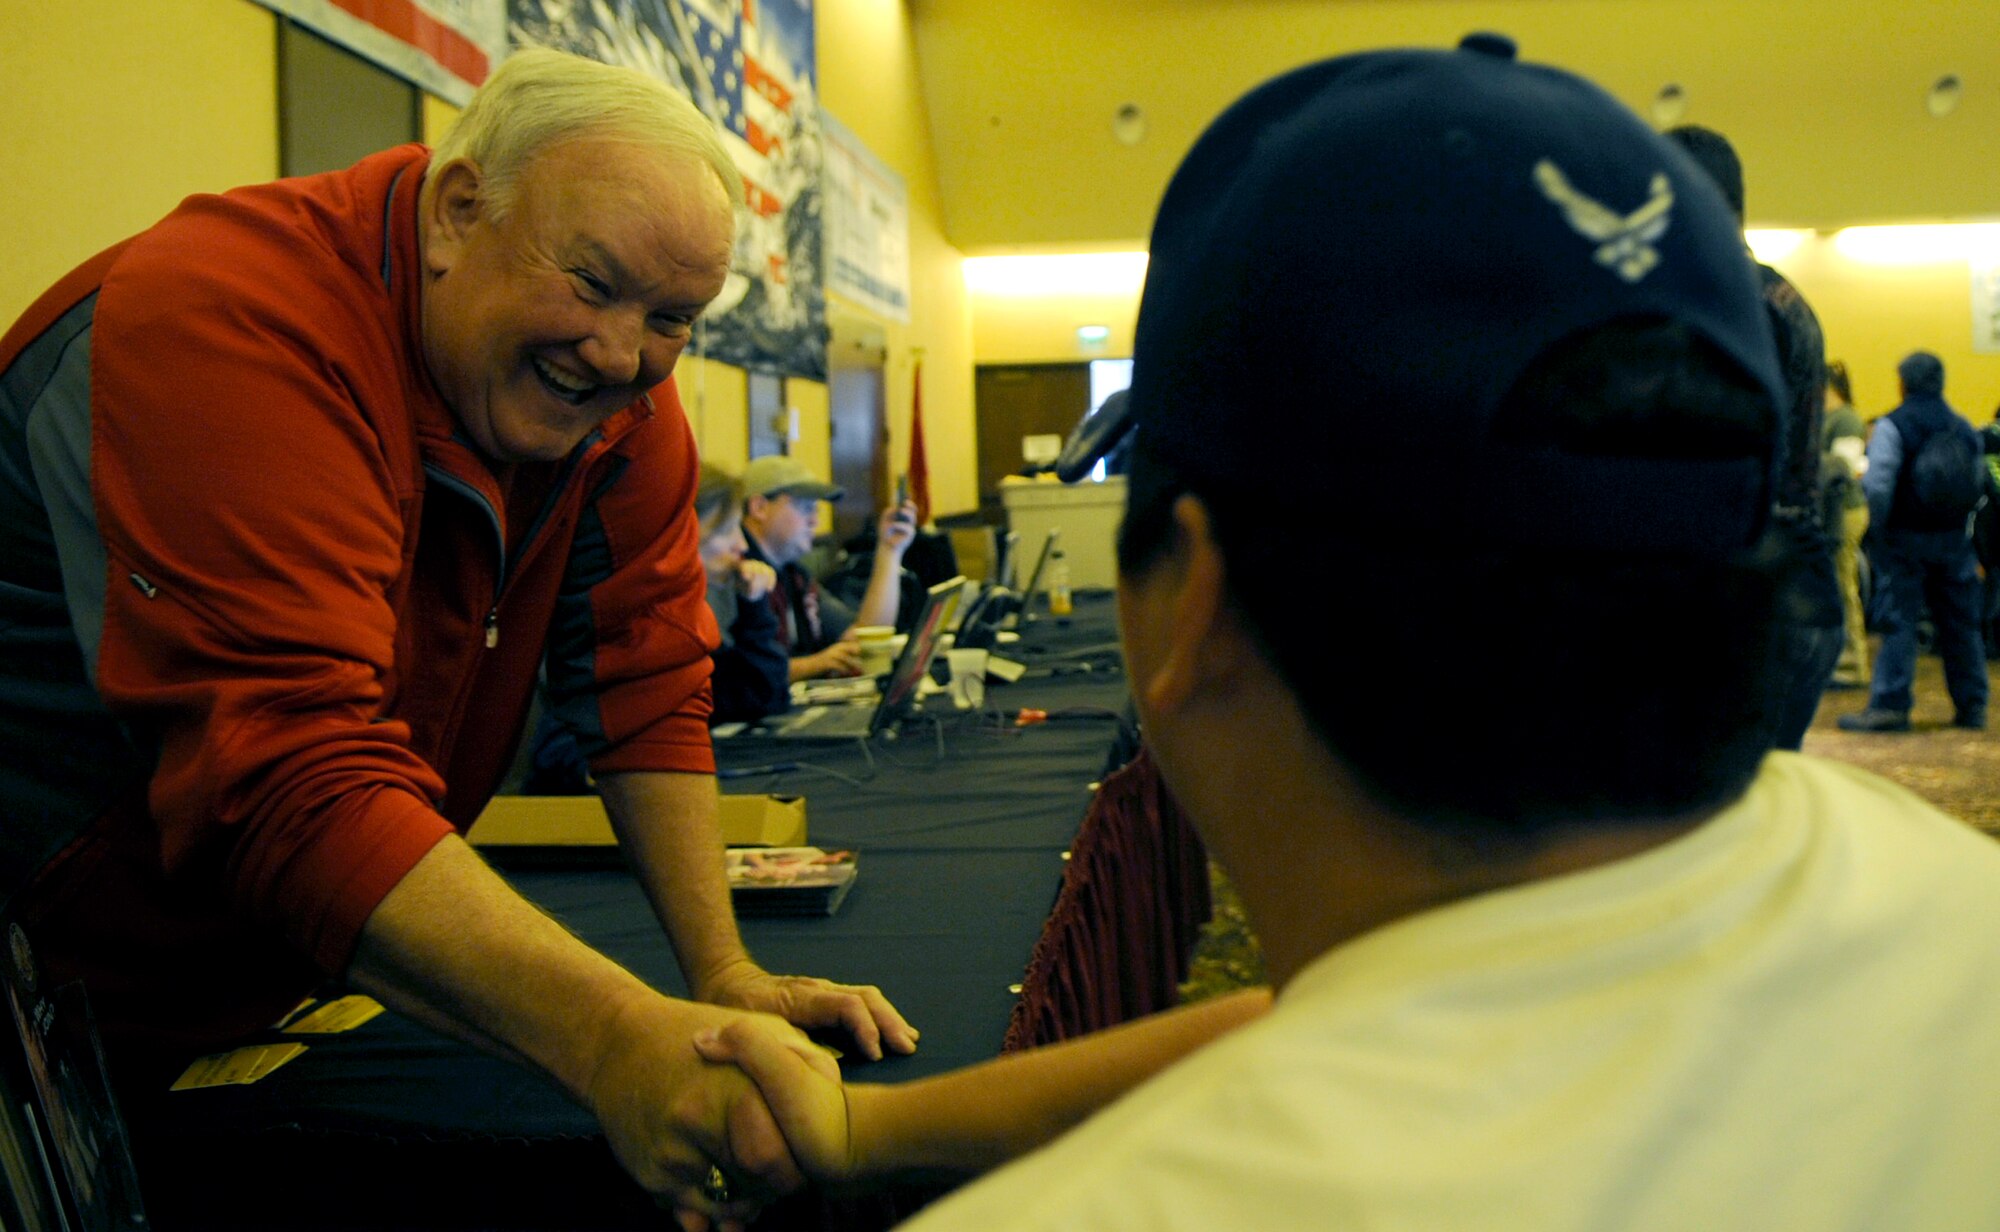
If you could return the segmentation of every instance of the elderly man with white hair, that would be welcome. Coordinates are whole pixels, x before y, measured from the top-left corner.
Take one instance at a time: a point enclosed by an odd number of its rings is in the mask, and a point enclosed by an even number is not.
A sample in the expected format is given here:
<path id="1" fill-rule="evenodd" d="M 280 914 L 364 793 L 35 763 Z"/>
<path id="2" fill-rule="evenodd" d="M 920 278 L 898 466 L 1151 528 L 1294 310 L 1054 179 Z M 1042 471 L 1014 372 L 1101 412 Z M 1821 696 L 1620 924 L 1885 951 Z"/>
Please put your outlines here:
<path id="1" fill-rule="evenodd" d="M 876 989 L 764 973 L 743 949 L 722 878 L 707 710 L 714 623 L 703 602 L 693 441 L 668 375 L 729 270 L 740 182 L 711 126 L 688 102 L 642 74 L 552 52 L 521 52 L 500 67 L 436 151 L 404 145 L 339 172 L 191 198 L 157 225 L 89 260 L 43 296 L 0 343 L 0 800 L 8 809 L 0 882 L 48 981 L 84 981 L 120 1081 L 155 1082 L 191 1056 L 272 1021 L 326 976 L 338 976 L 419 1020 L 537 1065 L 599 1117 L 621 1161 L 645 1187 L 702 1216 L 741 1217 L 723 1176 L 784 1186 L 797 1178 L 783 1151 L 741 1160 L 729 1151 L 731 1119 L 762 1114 L 742 1076 L 698 1059 L 689 1038 L 758 1010 L 761 1028 L 799 1045 L 795 1024 L 845 1024 L 865 1052 L 912 1049 L 916 1035 Z M 576 736 L 683 966 L 694 1001 L 663 996 L 577 940 L 514 893 L 460 837 L 501 781 L 544 662 L 554 711 Z"/>

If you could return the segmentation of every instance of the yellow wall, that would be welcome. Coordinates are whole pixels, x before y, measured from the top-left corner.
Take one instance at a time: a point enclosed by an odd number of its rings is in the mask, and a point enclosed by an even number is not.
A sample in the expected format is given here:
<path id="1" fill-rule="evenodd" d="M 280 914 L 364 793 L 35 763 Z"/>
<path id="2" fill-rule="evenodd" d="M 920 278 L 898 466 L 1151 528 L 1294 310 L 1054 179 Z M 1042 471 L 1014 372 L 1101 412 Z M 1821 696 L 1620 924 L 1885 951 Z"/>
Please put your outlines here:
<path id="1" fill-rule="evenodd" d="M 9 322 L 60 275 L 99 249 L 146 227 L 189 194 L 271 179 L 279 171 L 274 15 L 248 0 L 68 0 L 62 4 L 10 4 L 0 22 L 0 133 L 0 178 L 7 204 L 0 211 L 0 323 Z M 889 414 L 897 459 L 907 457 L 912 347 L 929 351 L 926 380 L 927 424 L 938 509 L 946 511 L 974 505 L 969 325 L 956 252 L 943 242 L 907 24 L 900 3 L 822 5 L 822 53 L 822 77 L 833 79 L 828 104 L 909 182 L 912 209 L 913 297 L 918 325 L 889 325 Z M 705 456 L 739 471 L 747 457 L 747 393 L 741 369 L 689 359 L 679 371 L 683 400 Z M 794 451 L 821 473 L 828 467 L 827 392 L 820 383 L 793 381 L 786 398 L 802 410 L 802 437 Z M 451 104 L 426 95 L 422 113 L 423 136 L 435 142 L 459 113 Z"/>
<path id="2" fill-rule="evenodd" d="M 0 206 L 0 320 L 9 323 L 51 283 L 94 252 L 151 224 L 189 194 L 267 180 L 278 174 L 274 16 L 244 0 L 65 0 L 60 4 L 9 2 L 0 18 Z"/>
<path id="3" fill-rule="evenodd" d="M 431 94 L 424 93 L 421 100 L 421 139 L 428 145 L 436 145 L 460 113 L 460 108 Z"/>
<path id="4" fill-rule="evenodd" d="M 1773 263 L 1798 286 L 1822 321 L 1829 359 L 1842 359 L 1849 368 L 1857 407 L 1871 417 L 1892 408 L 1897 399 L 1895 364 L 1913 349 L 1931 350 L 1945 360 L 1948 400 L 1975 423 L 1985 424 L 2000 401 L 2000 354 L 1978 354 L 1972 348 L 1970 271 L 1965 259 L 1904 265 L 1865 264 L 1840 252 L 1831 235 L 1810 234 L 1792 253 Z M 1062 362 L 1129 356 L 1139 292 L 1120 294 L 1043 296 L 973 293 L 974 351 L 979 364 Z M 1105 348 L 1092 351 L 1077 344 L 1075 327 L 1082 324 L 1108 324 L 1113 332 Z"/>
<path id="5" fill-rule="evenodd" d="M 830 433 L 830 413 L 828 389 L 824 383 L 800 379 L 787 379 L 784 383 L 784 400 L 786 407 L 797 410 L 799 435 L 788 451 L 806 465 L 815 475 L 831 478 Z M 830 512 L 826 524 L 831 525 Z"/>
<path id="6" fill-rule="evenodd" d="M 684 355 L 675 372 L 677 387 L 703 459 L 739 475 L 748 459 L 748 387 L 744 372 L 738 367 Z"/>
<path id="7" fill-rule="evenodd" d="M 978 364 L 1068 362 L 1131 356 L 1139 293 L 1133 292 L 1065 296 L 1058 298 L 973 292 L 972 297 L 974 352 Z M 1085 325 L 1108 326 L 1111 335 L 1101 347 L 1087 347 L 1078 342 L 1076 329 Z"/>
<path id="8" fill-rule="evenodd" d="M 1862 264 L 1840 252 L 1829 237 L 1812 237 L 1775 265 L 1800 288 L 1822 321 L 1829 358 L 1843 360 L 1849 369 L 1856 406 L 1871 418 L 1892 408 L 1899 397 L 1894 365 L 1913 349 L 1931 350 L 1946 363 L 1946 399 L 1976 424 L 1988 423 L 2000 398 L 2000 354 L 1975 354 L 1972 349 L 1970 271 L 1964 260 L 1907 265 Z"/>
<path id="9" fill-rule="evenodd" d="M 838 0 L 815 5 L 822 100 L 825 106 L 906 183 L 910 220 L 911 322 L 907 325 L 879 318 L 836 295 L 832 308 L 880 322 L 887 349 L 885 372 L 891 474 L 906 469 L 916 360 L 921 351 L 926 444 L 934 513 L 949 513 L 977 507 L 976 435 L 973 422 L 971 309 L 961 274 L 961 254 L 944 235 L 929 128 L 920 87 L 908 12 L 901 0 Z"/>

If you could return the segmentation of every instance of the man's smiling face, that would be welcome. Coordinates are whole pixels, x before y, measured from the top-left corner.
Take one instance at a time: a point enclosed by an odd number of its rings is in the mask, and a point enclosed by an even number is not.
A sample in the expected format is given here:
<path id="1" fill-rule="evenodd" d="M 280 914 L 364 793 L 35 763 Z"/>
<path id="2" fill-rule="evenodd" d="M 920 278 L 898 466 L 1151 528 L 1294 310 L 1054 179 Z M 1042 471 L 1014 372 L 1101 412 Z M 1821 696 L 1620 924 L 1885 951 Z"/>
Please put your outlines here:
<path id="1" fill-rule="evenodd" d="M 422 300 L 423 344 L 431 377 L 474 445 L 494 463 L 561 459 L 608 417 L 666 378 L 689 339 L 694 319 L 723 287 L 734 239 L 734 220 L 726 195 L 707 164 L 621 141 L 587 138 L 558 144 L 532 157 L 516 176 L 508 212 L 496 217 L 488 181 L 463 159 L 435 169 L 422 219 L 426 283 Z"/>

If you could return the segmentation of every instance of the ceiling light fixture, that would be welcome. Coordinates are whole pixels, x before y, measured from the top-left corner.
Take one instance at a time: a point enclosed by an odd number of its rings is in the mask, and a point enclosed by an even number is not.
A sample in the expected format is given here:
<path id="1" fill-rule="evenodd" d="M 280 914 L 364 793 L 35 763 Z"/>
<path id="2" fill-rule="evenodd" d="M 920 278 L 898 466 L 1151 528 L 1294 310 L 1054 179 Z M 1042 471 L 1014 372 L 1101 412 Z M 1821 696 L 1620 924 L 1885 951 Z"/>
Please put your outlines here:
<path id="1" fill-rule="evenodd" d="M 966 285 L 973 293 L 1003 296 L 1136 295 L 1143 285 L 1149 256 L 1143 252 L 1075 254 L 1015 255 L 964 258 L 963 267 Z"/>
<path id="2" fill-rule="evenodd" d="M 1147 134 L 1147 121 L 1143 111 L 1136 103 L 1127 102 L 1120 106 L 1115 113 L 1112 123 L 1112 131 L 1117 140 L 1128 146 L 1138 144 Z"/>
<path id="3" fill-rule="evenodd" d="M 1919 265 L 1993 260 L 2000 257 L 2000 223 L 1970 224 L 1898 225 L 1848 227 L 1838 232 L 1833 239 L 1834 248 L 1845 258 L 1860 263 L 1880 265 Z"/>
<path id="4" fill-rule="evenodd" d="M 1926 99 L 1926 109 L 1934 118 L 1944 118 L 1956 110 L 1961 100 L 1963 89 L 1962 81 L 1957 75 L 1948 73 L 1942 76 L 1931 86 Z"/>
<path id="5" fill-rule="evenodd" d="M 1768 265 L 1779 265 L 1797 250 L 1812 233 L 1808 230 L 1798 229 L 1760 229 L 1745 230 L 1745 240 L 1757 260 Z"/>
<path id="6" fill-rule="evenodd" d="M 1686 91 L 1678 83 L 1668 83 L 1661 88 L 1655 97 L 1651 109 L 1652 118 L 1657 125 L 1664 128 L 1677 124 L 1685 115 L 1687 108 Z"/>

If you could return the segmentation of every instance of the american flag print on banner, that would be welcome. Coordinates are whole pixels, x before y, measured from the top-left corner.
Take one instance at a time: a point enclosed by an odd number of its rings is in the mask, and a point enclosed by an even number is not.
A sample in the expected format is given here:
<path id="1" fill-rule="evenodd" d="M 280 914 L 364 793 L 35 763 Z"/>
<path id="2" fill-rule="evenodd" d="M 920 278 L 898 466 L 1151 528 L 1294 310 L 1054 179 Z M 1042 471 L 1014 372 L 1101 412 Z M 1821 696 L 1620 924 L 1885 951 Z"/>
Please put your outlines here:
<path id="1" fill-rule="evenodd" d="M 728 284 L 701 322 L 692 348 L 697 354 L 753 370 L 825 380 L 826 336 L 822 257 L 821 147 L 812 0 L 509 0 L 509 29 L 513 44 L 553 47 L 650 72 L 683 92 L 716 123 L 741 175 L 745 204 Z"/>
<path id="2" fill-rule="evenodd" d="M 462 106 L 507 52 L 505 0 L 257 0 L 261 3 L 440 97 Z"/>

